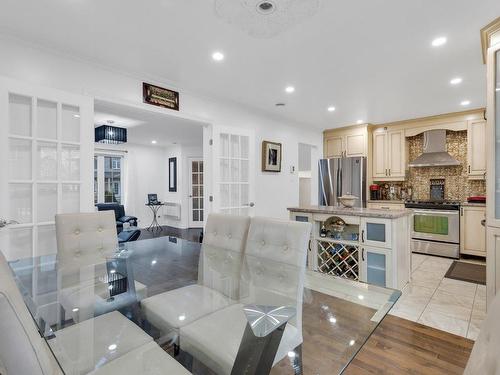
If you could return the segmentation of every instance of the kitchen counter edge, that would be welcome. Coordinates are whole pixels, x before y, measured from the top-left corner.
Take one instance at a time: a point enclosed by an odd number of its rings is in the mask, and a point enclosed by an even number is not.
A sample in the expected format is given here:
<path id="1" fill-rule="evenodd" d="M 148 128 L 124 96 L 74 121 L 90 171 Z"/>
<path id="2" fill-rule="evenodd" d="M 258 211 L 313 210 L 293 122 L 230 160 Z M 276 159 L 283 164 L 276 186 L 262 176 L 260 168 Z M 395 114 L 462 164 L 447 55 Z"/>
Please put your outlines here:
<path id="1" fill-rule="evenodd" d="M 368 208 L 350 208 L 326 206 L 307 206 L 305 207 L 289 207 L 287 211 L 294 212 L 311 213 L 328 214 L 343 215 L 347 216 L 370 217 L 379 218 L 396 219 L 402 217 L 408 216 L 411 214 L 411 210 L 404 209 L 402 210 L 370 209 Z"/>

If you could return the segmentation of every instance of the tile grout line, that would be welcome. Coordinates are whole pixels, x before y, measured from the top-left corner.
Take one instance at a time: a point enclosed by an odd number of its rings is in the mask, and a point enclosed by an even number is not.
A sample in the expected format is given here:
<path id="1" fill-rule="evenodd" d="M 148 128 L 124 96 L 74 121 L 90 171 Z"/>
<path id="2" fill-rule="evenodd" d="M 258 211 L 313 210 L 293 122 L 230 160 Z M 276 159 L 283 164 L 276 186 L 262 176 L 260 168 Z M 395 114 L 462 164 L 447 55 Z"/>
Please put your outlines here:
<path id="1" fill-rule="evenodd" d="M 471 311 L 470 315 L 467 329 L 466 338 L 468 337 L 469 332 L 471 324 L 472 316 L 476 299 L 476 298 L 478 291 L 478 284 L 476 284 L 475 294 L 474 295 Z"/>

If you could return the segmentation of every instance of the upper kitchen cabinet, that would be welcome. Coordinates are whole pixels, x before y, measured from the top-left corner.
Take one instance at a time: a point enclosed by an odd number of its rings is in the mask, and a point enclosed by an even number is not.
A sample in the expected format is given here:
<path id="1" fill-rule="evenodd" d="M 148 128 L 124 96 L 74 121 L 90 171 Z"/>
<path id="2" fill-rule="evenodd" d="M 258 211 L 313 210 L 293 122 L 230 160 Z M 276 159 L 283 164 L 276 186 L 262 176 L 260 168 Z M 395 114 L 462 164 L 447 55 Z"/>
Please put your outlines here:
<path id="1" fill-rule="evenodd" d="M 345 157 L 353 157 L 366 156 L 367 152 L 367 125 L 363 125 L 359 126 L 355 126 L 338 129 L 325 130 L 324 135 L 324 158 Z"/>
<path id="2" fill-rule="evenodd" d="M 394 130 L 388 131 L 384 128 L 374 130 L 373 135 L 372 162 L 372 176 L 375 181 L 404 180 L 405 178 L 406 152 L 405 149 L 405 139 L 404 130 Z"/>
<path id="3" fill-rule="evenodd" d="M 468 137 L 467 147 L 468 173 L 470 179 L 485 179 L 486 169 L 486 151 L 485 147 L 486 139 L 486 121 L 482 120 L 471 121 L 468 121 L 467 133 Z"/>

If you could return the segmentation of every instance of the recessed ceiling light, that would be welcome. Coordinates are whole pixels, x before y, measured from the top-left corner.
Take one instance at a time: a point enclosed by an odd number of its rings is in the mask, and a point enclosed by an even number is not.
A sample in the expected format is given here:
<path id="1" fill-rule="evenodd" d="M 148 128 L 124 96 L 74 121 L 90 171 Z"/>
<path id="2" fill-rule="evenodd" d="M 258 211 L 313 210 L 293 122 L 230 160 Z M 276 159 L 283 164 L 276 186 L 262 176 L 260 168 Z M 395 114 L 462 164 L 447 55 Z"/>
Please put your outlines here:
<path id="1" fill-rule="evenodd" d="M 434 47 L 438 47 L 443 45 L 447 43 L 447 38 L 445 37 L 436 37 L 432 42 L 432 46 Z"/>
<path id="2" fill-rule="evenodd" d="M 151 263 L 151 265 L 155 265 L 157 262 L 157 260 L 153 260 Z"/>
<path id="3" fill-rule="evenodd" d="M 117 345 L 115 344 L 110 344 L 112 345 L 108 346 L 108 350 L 111 351 L 115 350 L 117 347 Z"/>
<path id="4" fill-rule="evenodd" d="M 152 144 L 156 144 L 158 142 L 156 140 L 152 140 L 151 142 Z"/>
<path id="5" fill-rule="evenodd" d="M 285 91 L 288 93 L 292 93 L 296 90 L 295 89 L 293 86 L 289 86 L 285 88 Z"/>
<path id="6" fill-rule="evenodd" d="M 294 351 L 289 351 L 287 354 L 289 358 L 294 358 L 296 355 Z"/>
<path id="7" fill-rule="evenodd" d="M 80 115 L 78 114 L 74 114 L 73 117 L 76 118 L 80 118 Z"/>
<path id="8" fill-rule="evenodd" d="M 225 57 L 223 53 L 218 51 L 217 51 L 212 54 L 212 57 L 215 62 L 216 61 L 220 61 L 224 60 Z"/>
<path id="9" fill-rule="evenodd" d="M 357 120 L 357 124 L 363 124 L 364 121 L 362 120 Z"/>
<path id="10" fill-rule="evenodd" d="M 183 314 L 178 317 L 179 321 L 184 321 L 186 318 L 187 317 Z"/>
<path id="11" fill-rule="evenodd" d="M 450 80 L 450 84 L 455 85 L 457 85 L 463 82 L 462 78 L 458 77 L 456 77 Z"/>
<path id="12" fill-rule="evenodd" d="M 330 112 L 333 112 L 337 109 L 333 106 L 331 106 L 326 109 Z"/>
<path id="13" fill-rule="evenodd" d="M 329 319 L 330 323 L 336 323 L 336 318 L 334 317 L 330 317 Z"/>
<path id="14" fill-rule="evenodd" d="M 467 106 L 471 104 L 472 103 L 468 100 L 463 100 L 460 104 L 463 106 Z"/>
<path id="15" fill-rule="evenodd" d="M 79 308 L 74 308 L 73 307 L 72 312 L 78 312 L 79 310 Z"/>
<path id="16" fill-rule="evenodd" d="M 364 296 L 362 295 L 358 295 L 358 299 L 363 300 L 364 298 Z"/>
<path id="17" fill-rule="evenodd" d="M 355 340 L 350 340 L 349 345 L 352 346 L 355 344 Z"/>

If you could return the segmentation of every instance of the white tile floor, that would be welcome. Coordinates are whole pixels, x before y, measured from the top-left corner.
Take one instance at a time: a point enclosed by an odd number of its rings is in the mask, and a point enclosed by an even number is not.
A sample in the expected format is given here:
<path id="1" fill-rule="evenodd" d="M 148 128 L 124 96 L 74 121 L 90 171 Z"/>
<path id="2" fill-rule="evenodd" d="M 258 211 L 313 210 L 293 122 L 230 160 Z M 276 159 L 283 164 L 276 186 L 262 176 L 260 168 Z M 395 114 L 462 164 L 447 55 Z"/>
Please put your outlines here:
<path id="1" fill-rule="evenodd" d="M 486 286 L 450 279 L 443 277 L 454 260 L 417 254 L 412 254 L 412 280 L 403 290 L 403 294 L 390 313 L 397 316 L 435 328 L 475 340 L 479 332 L 480 325 L 486 314 Z"/>

